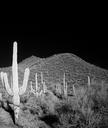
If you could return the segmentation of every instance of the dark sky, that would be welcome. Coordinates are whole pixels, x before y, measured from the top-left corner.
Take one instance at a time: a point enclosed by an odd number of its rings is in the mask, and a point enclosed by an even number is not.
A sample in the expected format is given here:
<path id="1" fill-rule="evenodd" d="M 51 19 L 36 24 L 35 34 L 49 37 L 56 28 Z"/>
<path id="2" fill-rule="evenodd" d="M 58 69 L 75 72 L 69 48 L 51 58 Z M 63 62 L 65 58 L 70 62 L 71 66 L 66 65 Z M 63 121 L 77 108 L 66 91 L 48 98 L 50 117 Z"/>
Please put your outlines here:
<path id="1" fill-rule="evenodd" d="M 100 41 L 100 39 L 92 39 L 92 37 L 87 38 L 88 34 L 85 30 L 85 32 L 76 30 L 77 31 L 72 31 L 67 25 L 59 27 L 59 24 L 58 26 L 54 25 L 38 24 L 0 24 L 0 67 L 4 67 L 9 66 L 11 65 L 13 42 L 16 41 L 18 42 L 18 62 L 19 62 L 24 59 L 33 55 L 40 57 L 48 57 L 55 54 L 62 53 L 66 53 L 66 52 L 75 54 L 83 59 L 88 62 L 104 68 L 108 69 L 107 49 L 107 45 L 103 45 L 104 42 Z"/>

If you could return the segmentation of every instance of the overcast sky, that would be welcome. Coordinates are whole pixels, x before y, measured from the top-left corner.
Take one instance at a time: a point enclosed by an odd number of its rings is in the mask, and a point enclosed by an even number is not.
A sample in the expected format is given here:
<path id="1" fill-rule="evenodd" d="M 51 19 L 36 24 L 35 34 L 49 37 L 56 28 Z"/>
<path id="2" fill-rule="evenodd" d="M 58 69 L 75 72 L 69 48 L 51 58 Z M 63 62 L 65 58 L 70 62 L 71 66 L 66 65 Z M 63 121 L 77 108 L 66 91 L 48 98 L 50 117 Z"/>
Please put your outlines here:
<path id="1" fill-rule="evenodd" d="M 1 26 L 0 24 L 1 29 L 0 30 L 0 67 L 10 66 L 11 65 L 13 42 L 16 41 L 18 42 L 18 62 L 19 62 L 24 59 L 33 55 L 43 58 L 44 57 L 48 57 L 55 54 L 62 53 L 71 53 L 76 55 L 88 62 L 104 68 L 108 68 L 107 51 L 104 45 L 104 48 L 103 45 L 101 41 L 97 40 L 89 39 L 86 38 L 86 35 L 81 38 L 77 37 L 75 33 L 70 31 L 66 31 L 70 29 L 65 29 L 67 28 L 61 30 L 57 27 L 53 26 L 48 26 L 37 24 L 2 24 Z"/>

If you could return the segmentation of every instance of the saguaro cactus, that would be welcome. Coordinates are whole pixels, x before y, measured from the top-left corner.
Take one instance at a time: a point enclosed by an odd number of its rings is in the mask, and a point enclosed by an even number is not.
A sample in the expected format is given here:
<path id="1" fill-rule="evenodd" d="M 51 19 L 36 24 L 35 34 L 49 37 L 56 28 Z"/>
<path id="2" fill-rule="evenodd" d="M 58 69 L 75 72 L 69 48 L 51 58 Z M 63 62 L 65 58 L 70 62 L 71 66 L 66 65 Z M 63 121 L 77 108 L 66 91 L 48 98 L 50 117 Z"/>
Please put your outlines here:
<path id="1" fill-rule="evenodd" d="M 64 96 L 67 97 L 67 84 L 65 78 L 65 72 L 63 78 L 64 91 Z"/>
<path id="2" fill-rule="evenodd" d="M 26 68 L 24 73 L 24 77 L 23 84 L 20 88 L 18 82 L 18 71 L 17 56 L 17 42 L 14 42 L 13 51 L 13 55 L 12 70 L 12 78 L 11 85 L 9 85 L 7 73 L 1 72 L 0 76 L 1 75 L 2 84 L 3 83 L 5 87 L 7 92 L 8 92 L 9 95 L 13 96 L 13 97 L 12 101 L 13 99 L 14 109 L 15 116 L 18 120 L 18 116 L 20 109 L 20 95 L 24 94 L 26 90 L 29 76 L 30 72 L 29 68 Z"/>
<path id="3" fill-rule="evenodd" d="M 37 76 L 37 72 L 35 75 L 35 89 L 33 89 L 32 85 L 32 81 L 30 82 L 31 86 L 31 92 L 36 95 L 38 96 L 38 87 Z"/>
<path id="4" fill-rule="evenodd" d="M 43 78 L 43 73 L 41 71 L 41 82 L 43 86 L 43 91 L 45 94 L 48 90 L 47 89 L 47 85 L 46 87 L 45 82 Z"/>
<path id="5" fill-rule="evenodd" d="M 90 77 L 88 75 L 88 86 L 90 87 L 91 82 L 90 81 Z"/>
<path id="6" fill-rule="evenodd" d="M 39 90 L 38 87 L 37 74 L 36 72 L 35 77 L 35 89 L 33 89 L 32 82 L 31 80 L 30 84 L 31 82 L 31 91 L 34 95 L 38 96 L 42 94 L 43 93 L 45 93 L 47 89 L 44 81 L 43 80 L 43 75 L 41 71 L 41 82 L 43 86 L 43 91 L 42 89 L 39 93 L 38 90 Z"/>
<path id="7" fill-rule="evenodd" d="M 73 93 L 75 97 L 76 96 L 76 92 L 75 87 L 76 86 L 72 85 L 73 89 Z"/>

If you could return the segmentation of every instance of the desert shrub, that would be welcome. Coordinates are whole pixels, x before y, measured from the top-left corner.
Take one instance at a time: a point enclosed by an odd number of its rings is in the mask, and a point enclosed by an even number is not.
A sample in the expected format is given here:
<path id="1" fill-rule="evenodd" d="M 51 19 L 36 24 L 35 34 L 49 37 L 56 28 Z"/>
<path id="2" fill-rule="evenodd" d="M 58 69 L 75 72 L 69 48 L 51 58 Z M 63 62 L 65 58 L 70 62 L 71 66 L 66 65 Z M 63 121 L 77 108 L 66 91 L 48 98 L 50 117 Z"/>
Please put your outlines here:
<path id="1" fill-rule="evenodd" d="M 99 124 L 103 124 L 104 121 L 104 126 L 105 128 L 108 127 L 108 104 L 107 97 L 108 93 L 107 95 L 107 90 L 108 86 L 107 86 L 103 84 L 96 85 L 95 83 L 94 88 L 92 88 L 92 86 L 89 87 L 86 92 L 87 94 L 86 93 L 87 98 L 86 102 L 83 104 L 88 104 L 88 108 L 90 109 L 87 109 L 91 111 L 85 115 L 87 116 L 85 116 L 88 123 L 88 125 L 87 126 L 96 128 L 98 128 L 96 127 L 101 128 L 101 125 Z"/>
<path id="2" fill-rule="evenodd" d="M 54 95 L 52 93 L 46 96 L 41 97 L 40 100 L 41 101 L 39 105 L 42 113 L 41 112 L 41 116 L 39 116 L 40 121 L 41 120 L 47 124 L 52 128 L 92 128 L 106 128 L 108 120 L 108 110 L 107 93 L 107 89 L 106 85 L 104 85 L 103 84 L 102 88 L 100 84 L 99 86 L 94 84 L 94 85 L 83 87 L 75 88 L 75 93 L 74 95 L 61 100 Z M 35 111 L 33 111 L 31 112 L 35 114 Z M 103 88 L 105 86 L 104 90 Z M 37 105 L 37 102 L 36 103 Z"/>
<path id="3" fill-rule="evenodd" d="M 83 88 L 84 89 L 80 88 L 78 89 L 80 90 L 76 90 L 76 95 L 73 97 L 71 97 L 71 100 L 67 102 L 65 102 L 58 107 L 56 111 L 59 113 L 60 123 L 61 121 L 62 125 L 69 125 L 70 128 L 76 127 L 83 128 L 100 128 L 100 124 L 102 125 L 103 123 L 101 122 L 104 122 L 104 127 L 107 126 L 108 118 L 108 111 L 105 110 L 108 110 L 108 105 L 105 101 L 105 98 L 104 98 L 106 95 L 104 97 L 100 95 L 105 93 L 103 92 L 107 90 L 102 91 L 101 89 L 96 89 L 91 87 Z M 72 107 L 74 106 L 71 101 L 72 101 L 72 98 L 76 104 L 76 107 Z"/>
<path id="4" fill-rule="evenodd" d="M 86 126 L 86 122 L 85 118 L 81 112 L 77 109 L 75 110 L 72 105 L 73 104 L 71 104 L 68 102 L 63 102 L 63 103 L 55 107 L 57 108 L 55 110 L 57 114 L 58 115 L 61 126 L 65 128 L 66 125 L 66 128 L 68 127 L 72 128 L 71 127 L 73 128 L 74 126 L 74 128 L 83 126 L 83 128 L 84 128 L 85 124 Z"/>

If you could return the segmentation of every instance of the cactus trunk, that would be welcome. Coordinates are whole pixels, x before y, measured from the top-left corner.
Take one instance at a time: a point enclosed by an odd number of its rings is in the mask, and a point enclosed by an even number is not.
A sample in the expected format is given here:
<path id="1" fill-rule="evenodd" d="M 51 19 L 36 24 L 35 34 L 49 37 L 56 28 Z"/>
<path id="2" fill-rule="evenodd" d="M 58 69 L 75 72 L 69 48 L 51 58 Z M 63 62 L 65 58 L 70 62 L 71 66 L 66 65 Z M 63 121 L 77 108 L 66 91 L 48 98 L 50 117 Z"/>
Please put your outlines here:
<path id="1" fill-rule="evenodd" d="M 12 68 L 13 82 L 13 91 L 14 95 L 18 95 L 19 91 L 18 82 L 18 70 L 17 57 L 17 44 L 15 41 L 13 49 L 13 61 Z"/>
<path id="2" fill-rule="evenodd" d="M 13 94 L 14 92 L 13 101 L 14 106 L 15 104 L 14 109 L 14 113 L 16 118 L 18 118 L 18 116 L 19 110 L 18 112 L 19 108 L 20 107 L 16 107 L 20 105 L 20 100 L 19 93 L 18 80 L 18 70 L 17 57 L 17 44 L 18 43 L 14 42 L 13 53 L 13 59 L 12 68 L 13 82 Z"/>

